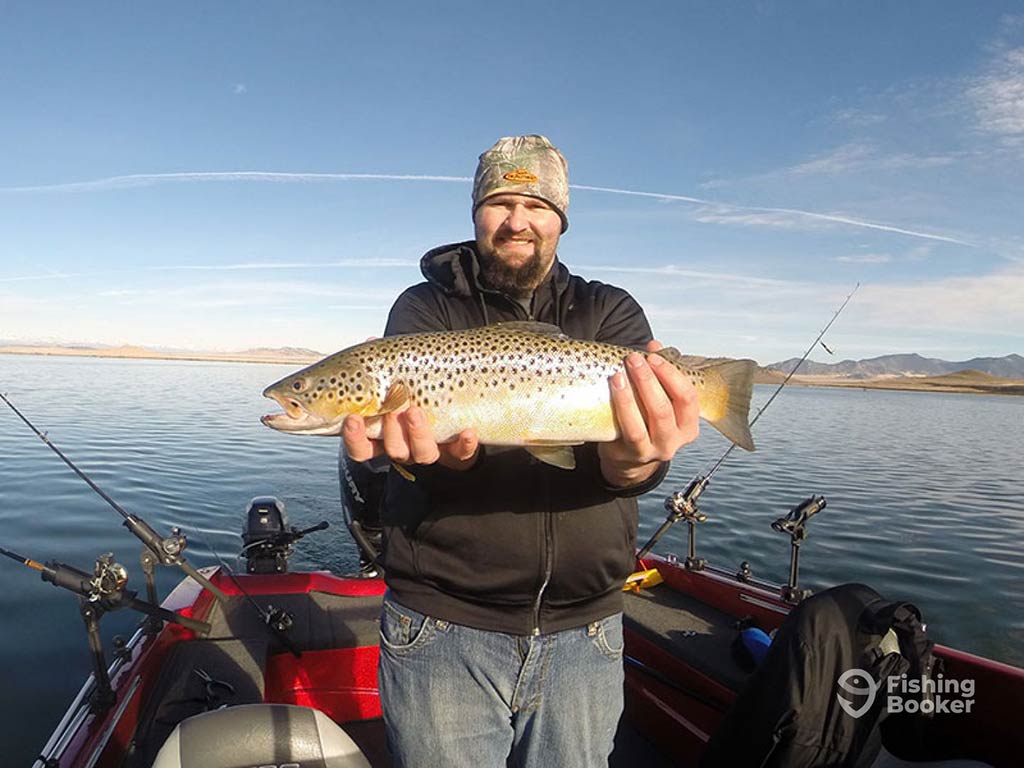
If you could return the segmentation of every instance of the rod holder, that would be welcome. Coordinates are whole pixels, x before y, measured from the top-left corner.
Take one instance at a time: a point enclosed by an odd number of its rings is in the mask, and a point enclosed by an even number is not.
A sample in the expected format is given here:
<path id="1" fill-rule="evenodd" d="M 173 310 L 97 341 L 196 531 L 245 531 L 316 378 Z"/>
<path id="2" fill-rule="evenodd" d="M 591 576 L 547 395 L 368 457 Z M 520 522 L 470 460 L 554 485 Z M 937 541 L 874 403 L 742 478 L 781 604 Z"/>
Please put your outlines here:
<path id="1" fill-rule="evenodd" d="M 810 590 L 800 588 L 798 584 L 800 547 L 807 536 L 806 526 L 810 518 L 828 506 L 824 496 L 811 496 L 792 508 L 786 516 L 778 519 L 771 524 L 772 530 L 789 535 L 791 539 L 791 556 L 788 582 L 780 589 L 780 596 L 787 602 L 796 604 L 800 602 L 811 594 Z"/>

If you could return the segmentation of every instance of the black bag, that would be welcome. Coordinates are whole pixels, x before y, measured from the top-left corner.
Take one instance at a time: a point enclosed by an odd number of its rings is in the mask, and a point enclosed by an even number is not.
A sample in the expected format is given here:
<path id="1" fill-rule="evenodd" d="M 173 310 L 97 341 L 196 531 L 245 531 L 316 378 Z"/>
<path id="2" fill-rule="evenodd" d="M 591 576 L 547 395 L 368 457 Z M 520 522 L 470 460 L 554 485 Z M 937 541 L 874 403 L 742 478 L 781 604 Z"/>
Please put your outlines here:
<path id="1" fill-rule="evenodd" d="M 880 722 L 885 718 L 886 681 L 888 677 L 932 675 L 934 666 L 933 643 L 928 639 L 918 610 L 910 603 L 886 601 L 871 588 L 857 583 L 832 588 L 809 598 L 793 609 L 778 631 L 766 657 L 748 681 L 709 742 L 699 764 L 703 768 L 821 768 L 865 768 L 874 762 L 881 748 Z M 900 652 L 890 652 L 883 642 L 891 629 L 896 636 Z M 849 670 L 863 670 L 869 680 Z"/>

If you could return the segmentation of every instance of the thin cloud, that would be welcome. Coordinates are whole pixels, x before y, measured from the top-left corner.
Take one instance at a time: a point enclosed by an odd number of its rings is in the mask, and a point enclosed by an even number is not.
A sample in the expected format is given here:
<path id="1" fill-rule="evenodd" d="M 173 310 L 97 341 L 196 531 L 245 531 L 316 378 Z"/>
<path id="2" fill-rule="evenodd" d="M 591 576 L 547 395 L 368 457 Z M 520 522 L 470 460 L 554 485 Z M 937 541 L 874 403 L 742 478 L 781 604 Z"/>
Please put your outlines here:
<path id="1" fill-rule="evenodd" d="M 837 174 L 863 167 L 868 159 L 873 157 L 876 153 L 874 148 L 865 144 L 854 143 L 842 146 L 822 156 L 817 157 L 786 170 L 780 172 L 785 175 L 801 176 L 822 174 L 829 175 Z"/>
<path id="2" fill-rule="evenodd" d="M 705 182 L 702 186 L 709 189 L 729 186 L 733 184 L 798 179 L 819 176 L 834 176 L 845 174 L 910 169 L 924 169 L 949 166 L 965 158 L 964 152 L 955 152 L 921 155 L 905 152 L 883 153 L 874 144 L 865 142 L 850 142 L 789 167 L 784 167 L 764 173 L 731 180 L 721 179 Z"/>
<path id="3" fill-rule="evenodd" d="M 838 124 L 862 128 L 878 125 L 887 121 L 888 119 L 886 115 L 879 113 L 856 108 L 845 108 L 833 112 L 825 118 L 830 122 Z"/>
<path id="4" fill-rule="evenodd" d="M 41 274 L 5 277 L 0 277 L 0 283 L 51 280 L 56 279 L 60 280 L 81 277 L 81 273 L 70 273 L 51 271 Z"/>
<path id="5" fill-rule="evenodd" d="M 226 264 L 197 264 L 157 265 L 138 268 L 137 272 L 197 271 L 202 272 L 316 269 L 370 269 L 413 268 L 418 266 L 420 261 L 413 259 L 379 258 L 347 259 L 324 262 L 261 262 Z M 82 273 L 50 272 L 42 274 L 6 277 L 0 277 L 0 283 L 91 277 L 115 274 L 122 277 L 132 270 L 119 269 L 96 272 Z"/>
<path id="6" fill-rule="evenodd" d="M 635 267 L 611 265 L 590 265 L 580 264 L 577 269 L 584 272 L 602 272 L 664 276 L 686 277 L 732 284 L 744 284 L 756 286 L 780 287 L 794 285 L 791 281 L 732 274 L 707 272 L 681 268 L 674 265 L 666 265 L 658 267 Z"/>
<path id="7" fill-rule="evenodd" d="M 945 278 L 924 283 L 904 284 L 873 284 L 865 287 L 857 299 L 858 312 L 863 312 L 867 322 L 885 328 L 922 329 L 930 333 L 944 329 L 1006 335 L 1020 337 L 1019 329 L 1024 327 L 1024 306 L 1019 297 L 1024 295 L 1024 270 L 1008 269 L 979 276 Z"/>
<path id="8" fill-rule="evenodd" d="M 1014 145 L 1024 143 L 1024 46 L 1002 51 L 1000 56 L 993 64 L 990 72 L 974 81 L 967 91 L 968 98 L 973 102 L 976 112 L 976 125 L 980 131 L 1000 137 L 1007 143 Z"/>
<path id="9" fill-rule="evenodd" d="M 235 83 L 232 88 L 232 93 L 235 95 L 243 95 L 248 92 L 247 86 L 243 83 Z"/>
<path id="10" fill-rule="evenodd" d="M 418 266 L 418 260 L 387 258 L 369 258 L 367 259 L 349 259 L 325 262 L 261 262 L 226 264 L 198 264 L 162 265 L 147 267 L 145 271 L 236 271 L 259 270 L 280 270 L 334 268 L 405 268 Z"/>
<path id="11" fill-rule="evenodd" d="M 892 261 L 891 255 L 880 253 L 864 253 L 866 254 L 843 255 L 835 257 L 834 261 L 842 263 L 867 264 L 877 264 L 888 263 Z"/>
<path id="12" fill-rule="evenodd" d="M 451 182 L 463 183 L 473 181 L 468 177 L 433 175 L 357 173 L 297 173 L 254 171 L 231 171 L 227 172 L 193 172 L 123 175 L 87 181 L 16 187 L 0 187 L 0 192 L 9 194 L 114 190 L 173 182 L 249 181 L 254 182 L 282 182 L 287 183 L 373 180 L 400 181 Z"/>

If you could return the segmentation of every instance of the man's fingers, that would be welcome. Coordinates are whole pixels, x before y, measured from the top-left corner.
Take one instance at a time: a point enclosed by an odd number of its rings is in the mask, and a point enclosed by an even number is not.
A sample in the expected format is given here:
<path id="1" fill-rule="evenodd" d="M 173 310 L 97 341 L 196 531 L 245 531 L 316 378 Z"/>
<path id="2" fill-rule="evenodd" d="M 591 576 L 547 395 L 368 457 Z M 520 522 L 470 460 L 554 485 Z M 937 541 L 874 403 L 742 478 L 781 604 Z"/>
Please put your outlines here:
<path id="1" fill-rule="evenodd" d="M 374 443 L 367 438 L 366 433 L 365 423 L 362 417 L 358 415 L 350 415 L 345 420 L 342 433 L 347 455 L 354 461 L 367 461 L 379 453 L 375 448 Z"/>
<path id="2" fill-rule="evenodd" d="M 466 469 L 474 464 L 479 446 L 477 434 L 474 429 L 468 429 L 461 432 L 454 441 L 438 446 L 441 452 L 440 461 L 443 465 L 453 469 Z"/>
<path id="3" fill-rule="evenodd" d="M 384 416 L 382 423 L 381 438 L 384 451 L 393 461 L 400 463 L 408 463 L 411 456 L 410 449 L 404 427 L 395 413 L 389 413 Z"/>
<path id="4" fill-rule="evenodd" d="M 654 367 L 664 367 L 666 363 L 663 358 L 653 354 L 646 360 L 637 353 L 631 353 L 626 359 L 626 365 L 641 409 L 645 416 L 647 431 L 652 435 L 675 427 L 675 412 L 671 402 L 654 371 Z"/>
<path id="5" fill-rule="evenodd" d="M 672 405 L 676 426 L 684 432 L 686 442 L 690 442 L 697 437 L 699 429 L 699 398 L 696 390 L 691 380 L 674 366 L 670 364 L 653 365 L 655 374 Z"/>
<path id="6" fill-rule="evenodd" d="M 409 455 L 413 463 L 422 464 L 429 464 L 438 460 L 440 454 L 438 446 L 423 412 L 418 406 L 411 406 L 400 421 L 404 422 L 405 434 L 409 450 Z"/>
<path id="7" fill-rule="evenodd" d="M 647 428 L 640 407 L 635 398 L 629 380 L 624 373 L 617 373 L 611 378 L 610 387 L 613 411 L 619 428 L 620 438 L 624 442 L 634 446 L 641 446 L 647 443 L 648 439 Z"/>

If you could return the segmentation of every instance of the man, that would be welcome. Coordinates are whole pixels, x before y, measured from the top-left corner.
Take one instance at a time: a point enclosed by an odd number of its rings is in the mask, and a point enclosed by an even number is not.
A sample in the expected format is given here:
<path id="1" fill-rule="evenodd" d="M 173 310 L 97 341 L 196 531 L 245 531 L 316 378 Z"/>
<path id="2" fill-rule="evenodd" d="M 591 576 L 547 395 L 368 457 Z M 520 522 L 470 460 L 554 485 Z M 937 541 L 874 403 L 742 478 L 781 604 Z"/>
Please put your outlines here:
<path id="1" fill-rule="evenodd" d="M 617 441 L 576 447 L 576 470 L 569 471 L 538 462 L 524 451 L 487 451 L 469 429 L 452 442 L 438 445 L 420 408 L 386 416 L 380 440 L 368 441 L 362 418 L 350 415 L 342 433 L 350 459 L 364 461 L 382 454 L 411 469 L 415 482 L 391 471 L 384 510 L 384 565 L 388 588 L 381 620 L 380 688 L 389 740 L 397 766 L 542 766 L 589 768 L 607 763 L 623 702 L 621 585 L 633 568 L 638 511 L 635 497 L 659 485 L 676 450 L 697 437 L 698 403 L 691 383 L 670 364 L 632 352 L 626 359 L 627 377 L 619 373 L 609 381 L 611 402 L 622 437 Z M 474 240 L 433 249 L 420 262 L 426 281 L 407 289 L 392 306 L 385 335 L 470 328 L 496 322 L 534 320 L 559 326 L 567 335 L 639 349 L 659 349 L 640 306 L 623 290 L 572 275 L 556 256 L 560 236 L 568 228 L 568 169 L 562 154 L 543 136 L 504 137 L 480 157 L 473 188 Z"/>

